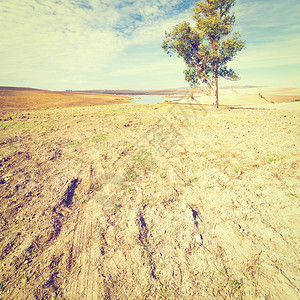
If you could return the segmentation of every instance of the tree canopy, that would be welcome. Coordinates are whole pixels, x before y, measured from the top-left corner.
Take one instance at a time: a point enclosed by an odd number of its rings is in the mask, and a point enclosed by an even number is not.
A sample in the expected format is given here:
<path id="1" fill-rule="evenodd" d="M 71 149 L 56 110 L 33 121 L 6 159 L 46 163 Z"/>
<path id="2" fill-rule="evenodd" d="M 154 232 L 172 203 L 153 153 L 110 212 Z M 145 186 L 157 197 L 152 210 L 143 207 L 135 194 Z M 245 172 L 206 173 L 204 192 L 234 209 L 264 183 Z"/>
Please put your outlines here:
<path id="1" fill-rule="evenodd" d="M 198 86 L 202 83 L 207 84 L 211 90 L 215 91 L 215 105 L 219 108 L 218 93 L 218 78 L 220 77 L 231 80 L 237 80 L 239 75 L 232 69 L 227 67 L 227 63 L 235 58 L 238 52 L 242 50 L 245 46 L 245 42 L 241 40 L 238 32 L 232 33 L 235 21 L 235 15 L 229 12 L 235 3 L 235 0 L 204 0 L 198 2 L 193 10 L 193 18 L 196 26 L 192 27 L 188 22 L 184 22 L 175 26 L 170 33 L 165 32 L 165 37 L 162 46 L 166 53 L 171 55 L 176 54 L 183 59 L 187 66 L 185 72 L 185 78 L 193 87 Z"/>

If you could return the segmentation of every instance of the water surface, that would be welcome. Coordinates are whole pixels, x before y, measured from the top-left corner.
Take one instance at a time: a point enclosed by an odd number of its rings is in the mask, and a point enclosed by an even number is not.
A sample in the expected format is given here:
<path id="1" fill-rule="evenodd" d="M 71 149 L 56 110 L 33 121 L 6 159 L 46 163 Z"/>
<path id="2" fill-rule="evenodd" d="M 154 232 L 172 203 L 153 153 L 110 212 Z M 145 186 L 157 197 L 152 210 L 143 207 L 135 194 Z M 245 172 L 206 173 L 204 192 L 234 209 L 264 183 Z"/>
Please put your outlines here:
<path id="1" fill-rule="evenodd" d="M 131 102 L 127 104 L 153 104 L 162 103 L 163 101 L 170 100 L 162 95 L 137 95 L 139 96 L 134 96 L 134 99 L 130 101 Z"/>

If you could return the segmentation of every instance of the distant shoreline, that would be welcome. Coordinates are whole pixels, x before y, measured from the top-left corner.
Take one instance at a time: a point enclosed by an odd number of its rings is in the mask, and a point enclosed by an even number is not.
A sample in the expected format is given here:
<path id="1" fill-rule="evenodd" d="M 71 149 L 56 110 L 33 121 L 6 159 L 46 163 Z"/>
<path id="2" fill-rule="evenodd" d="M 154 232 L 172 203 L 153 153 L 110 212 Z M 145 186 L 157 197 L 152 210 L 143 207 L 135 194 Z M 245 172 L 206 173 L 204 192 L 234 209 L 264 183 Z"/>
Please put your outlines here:
<path id="1" fill-rule="evenodd" d="M 177 103 L 176 98 L 181 98 L 181 103 L 185 102 L 204 105 L 211 105 L 215 102 L 213 95 L 209 94 L 207 89 L 197 89 L 194 94 L 194 100 L 190 100 L 191 89 L 184 88 L 174 89 L 152 90 L 95 90 L 77 91 L 73 90 L 63 91 L 52 91 L 22 87 L 0 87 L 0 110 L 37 109 L 46 109 L 64 107 L 72 107 L 91 106 L 130 103 L 133 97 L 153 96 L 154 97 L 164 97 L 169 102 Z M 294 102 L 300 99 L 300 88 L 256 87 L 252 86 L 244 86 L 231 88 L 227 87 L 219 89 L 220 106 L 239 106 Z"/>

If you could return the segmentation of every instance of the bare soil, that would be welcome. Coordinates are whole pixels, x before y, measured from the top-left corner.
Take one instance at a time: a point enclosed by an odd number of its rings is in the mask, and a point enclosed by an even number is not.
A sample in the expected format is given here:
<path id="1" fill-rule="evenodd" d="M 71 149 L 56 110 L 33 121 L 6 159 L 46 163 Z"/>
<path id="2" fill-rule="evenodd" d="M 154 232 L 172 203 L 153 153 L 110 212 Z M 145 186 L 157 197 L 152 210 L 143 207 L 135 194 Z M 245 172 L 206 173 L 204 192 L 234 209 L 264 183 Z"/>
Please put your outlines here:
<path id="1" fill-rule="evenodd" d="M 67 92 L 51 91 L 26 88 L 4 87 L 0 87 L 0 110 L 4 111 L 35 109 L 41 109 L 56 108 L 69 107 L 90 106 L 111 104 L 124 103 L 129 102 L 130 97 L 117 95 L 111 95 L 87 93 Z"/>
<path id="2" fill-rule="evenodd" d="M 116 105 L 39 110 L 7 111 L 0 114 L 0 298 L 5 299 L 299 299 L 299 140 L 299 111 L 224 108 L 215 110 L 199 106 L 162 104 L 143 106 Z"/>

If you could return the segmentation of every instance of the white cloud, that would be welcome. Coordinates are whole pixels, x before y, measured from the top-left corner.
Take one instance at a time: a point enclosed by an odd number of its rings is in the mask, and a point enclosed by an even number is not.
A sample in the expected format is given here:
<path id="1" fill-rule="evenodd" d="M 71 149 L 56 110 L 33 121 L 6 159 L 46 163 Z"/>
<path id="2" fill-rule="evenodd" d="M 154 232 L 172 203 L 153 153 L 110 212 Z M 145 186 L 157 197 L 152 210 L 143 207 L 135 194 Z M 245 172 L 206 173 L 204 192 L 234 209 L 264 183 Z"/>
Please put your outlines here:
<path id="1" fill-rule="evenodd" d="M 275 41 L 258 44 L 253 44 L 249 45 L 247 49 L 240 53 L 234 61 L 230 63 L 231 66 L 237 68 L 248 68 L 252 69 L 254 68 L 275 67 L 279 66 L 288 65 L 300 64 L 300 38 L 293 38 L 287 39 L 281 36 L 280 41 Z"/>
<path id="2" fill-rule="evenodd" d="M 62 2 L 64 5 L 49 1 L 38 2 L 32 1 L 12 1 L 8 3 L 0 3 L 0 10 L 5 11 L 1 16 L 0 20 L 1 32 L 0 31 L 1 40 L 0 53 L 5 59 L 2 65 L 2 72 L 15 70 L 37 76 L 45 70 L 77 72 L 85 73 L 94 68 L 99 71 L 109 64 L 116 54 L 117 56 L 123 49 L 122 43 L 115 32 L 108 26 L 109 22 L 113 23 L 120 19 L 115 10 L 109 9 L 102 11 L 100 4 L 95 11 L 85 9 L 81 9 L 67 1 Z M 99 17 L 93 15 L 98 13 Z"/>
<path id="3" fill-rule="evenodd" d="M 135 1 L 130 5 L 121 0 L 112 1 L 108 0 L 73 1 L 63 0 L 59 1 L 47 0 L 40 1 L 24 0 L 11 0 L 9 1 L 0 1 L 0 32 L 1 42 L 0 51 L 1 57 L 5 57 L 0 73 L 1 79 L 13 76 L 15 72 L 24 73 L 25 78 L 29 73 L 31 77 L 40 77 L 42 72 L 47 73 L 66 72 L 66 77 L 73 73 L 91 74 L 100 73 L 111 66 L 115 69 L 114 60 L 122 55 L 124 48 L 139 44 L 149 45 L 151 42 L 161 40 L 165 28 L 168 23 L 165 19 L 165 15 L 169 8 L 178 4 L 181 0 L 165 1 L 149 1 L 143 0 Z"/>
<path id="4" fill-rule="evenodd" d="M 72 83 L 79 82 L 82 88 L 98 88 L 99 82 L 117 88 L 119 82 L 126 83 L 126 73 L 130 79 L 127 84 L 143 78 L 143 84 L 147 83 L 147 78 L 153 83 L 157 77 L 157 85 L 170 83 L 172 77 L 175 82 L 182 82 L 184 65 L 180 59 L 171 58 L 164 54 L 161 45 L 165 30 L 169 31 L 177 24 L 185 20 L 192 22 L 191 6 L 197 2 L 193 0 L 138 0 L 132 1 L 112 0 L 0 0 L 0 55 L 2 59 L 0 71 L 0 84 L 27 84 L 35 87 L 54 88 L 73 88 Z M 235 8 L 237 17 L 237 26 L 246 39 L 247 49 L 241 53 L 232 64 L 238 69 L 251 69 L 264 66 L 278 66 L 300 61 L 297 49 L 300 48 L 299 39 L 294 36 L 299 30 L 299 14 L 300 8 L 297 0 L 278 1 L 239 0 Z"/>

